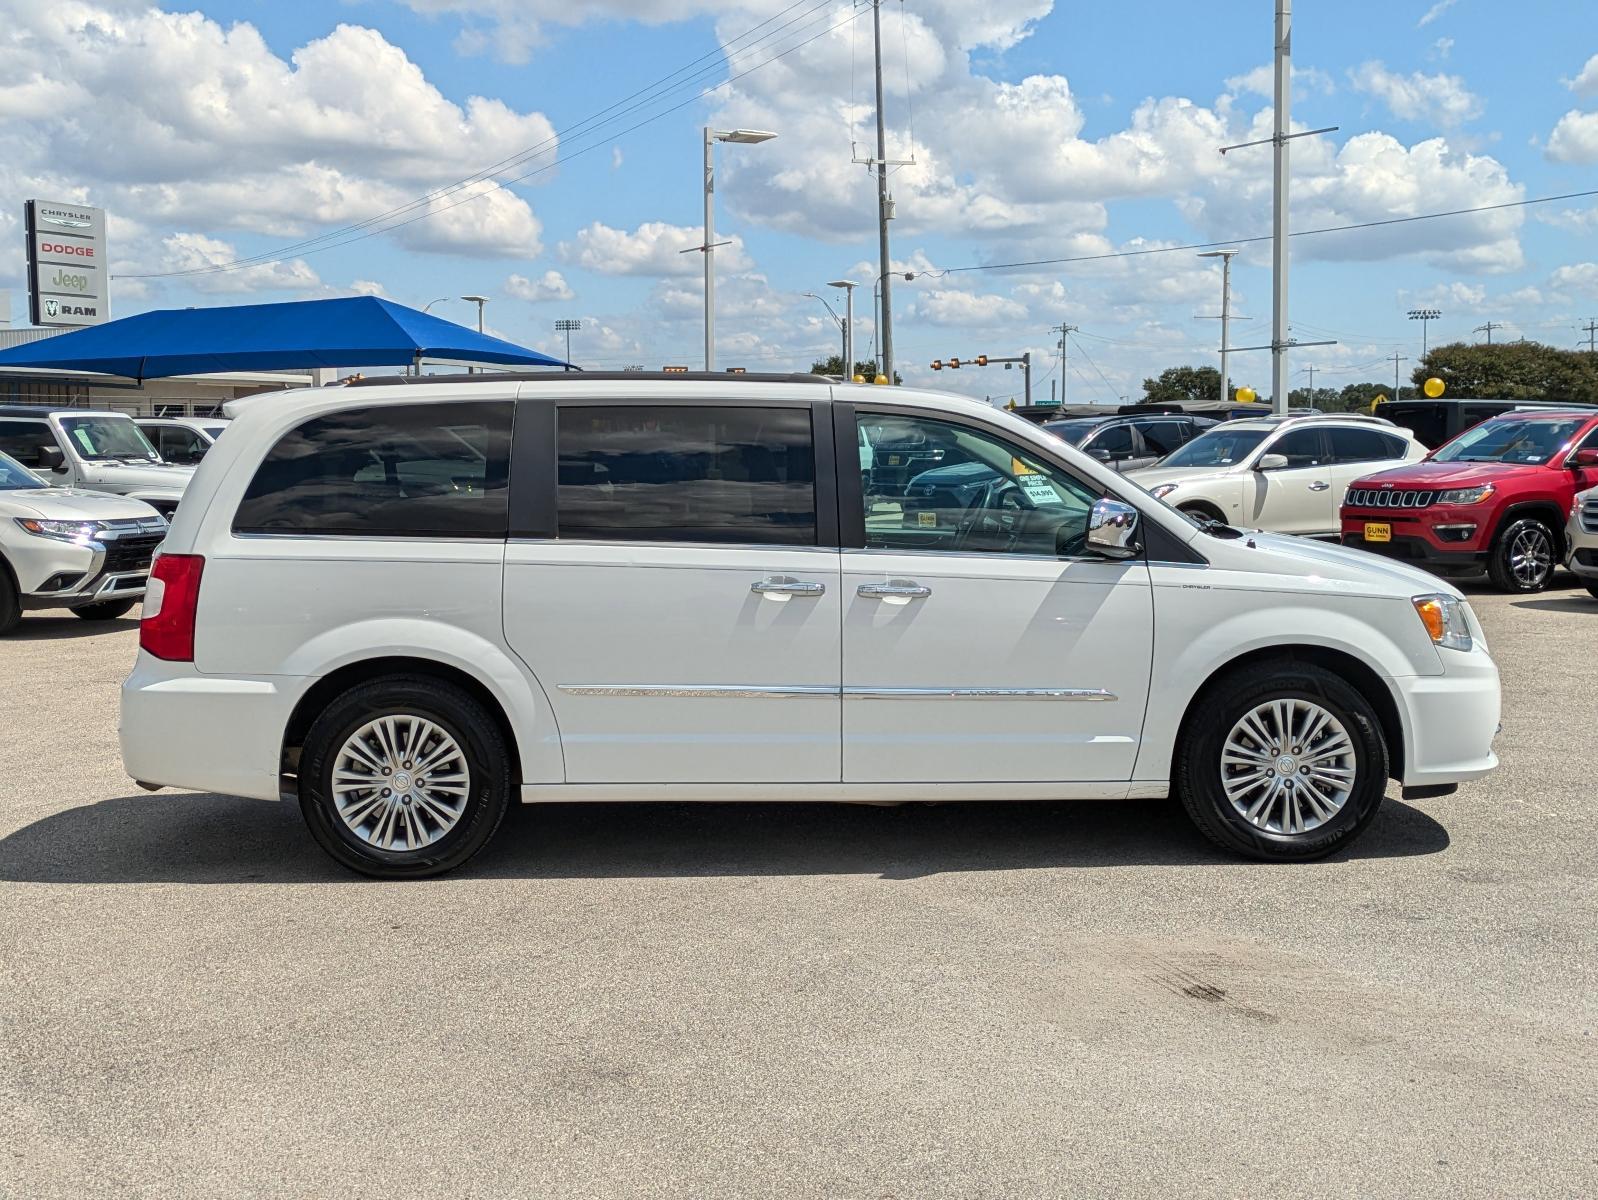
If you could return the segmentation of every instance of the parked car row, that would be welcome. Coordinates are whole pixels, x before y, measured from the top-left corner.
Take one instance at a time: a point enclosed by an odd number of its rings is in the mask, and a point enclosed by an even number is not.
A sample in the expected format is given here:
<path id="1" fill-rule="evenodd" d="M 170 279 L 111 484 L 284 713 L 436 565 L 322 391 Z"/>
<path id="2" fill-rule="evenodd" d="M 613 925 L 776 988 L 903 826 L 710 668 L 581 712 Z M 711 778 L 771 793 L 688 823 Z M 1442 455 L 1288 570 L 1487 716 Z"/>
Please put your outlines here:
<path id="1" fill-rule="evenodd" d="M 144 593 L 152 557 L 193 474 L 194 466 L 218 439 L 226 421 L 194 418 L 131 418 L 122 413 L 0 405 L 0 635 L 14 628 L 26 608 L 66 608 L 85 620 L 108 621 L 126 614 Z"/>

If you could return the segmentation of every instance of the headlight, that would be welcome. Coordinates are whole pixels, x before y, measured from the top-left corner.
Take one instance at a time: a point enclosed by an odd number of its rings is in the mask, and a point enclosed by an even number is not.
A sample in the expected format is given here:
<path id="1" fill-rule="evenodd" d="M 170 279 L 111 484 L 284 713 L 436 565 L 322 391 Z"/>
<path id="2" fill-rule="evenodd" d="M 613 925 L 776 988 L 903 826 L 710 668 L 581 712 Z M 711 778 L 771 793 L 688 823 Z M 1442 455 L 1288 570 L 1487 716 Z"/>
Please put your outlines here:
<path id="1" fill-rule="evenodd" d="M 1150 489 L 1150 494 L 1157 499 L 1162 499 L 1177 489 L 1179 485 L 1173 482 L 1161 484 Z"/>
<path id="2" fill-rule="evenodd" d="M 29 534 L 73 542 L 82 542 L 90 539 L 102 529 L 101 522 L 85 522 L 16 518 L 16 524 Z"/>
<path id="3" fill-rule="evenodd" d="M 1434 644 L 1461 651 L 1471 651 L 1473 644 L 1465 602 L 1454 597 L 1440 594 L 1413 596 L 1412 603 Z"/>
<path id="4" fill-rule="evenodd" d="M 1495 493 L 1494 484 L 1489 483 L 1474 487 L 1439 491 L 1435 502 L 1442 504 L 1469 505 L 1483 502 Z"/>

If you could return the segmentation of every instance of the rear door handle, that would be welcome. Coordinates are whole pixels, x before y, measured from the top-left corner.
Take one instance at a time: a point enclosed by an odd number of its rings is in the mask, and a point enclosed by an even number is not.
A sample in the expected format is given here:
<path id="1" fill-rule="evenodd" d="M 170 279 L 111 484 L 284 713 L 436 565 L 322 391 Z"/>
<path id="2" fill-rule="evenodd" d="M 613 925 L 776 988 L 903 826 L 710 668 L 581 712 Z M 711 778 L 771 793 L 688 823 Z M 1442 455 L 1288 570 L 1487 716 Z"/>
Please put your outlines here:
<path id="1" fill-rule="evenodd" d="M 1317 481 L 1309 484 L 1309 490 L 1316 492 L 1320 492 L 1329 490 L 1330 484 L 1324 481 Z"/>
<path id="2" fill-rule="evenodd" d="M 885 584 L 861 584 L 857 589 L 857 595 L 864 598 L 897 599 L 902 601 L 925 598 L 931 595 L 930 587 L 906 580 L 893 580 Z"/>
<path id="3" fill-rule="evenodd" d="M 785 576 L 772 576 L 750 585 L 752 594 L 781 597 L 802 596 L 822 596 L 825 591 L 825 584 L 818 582 L 803 581 Z"/>

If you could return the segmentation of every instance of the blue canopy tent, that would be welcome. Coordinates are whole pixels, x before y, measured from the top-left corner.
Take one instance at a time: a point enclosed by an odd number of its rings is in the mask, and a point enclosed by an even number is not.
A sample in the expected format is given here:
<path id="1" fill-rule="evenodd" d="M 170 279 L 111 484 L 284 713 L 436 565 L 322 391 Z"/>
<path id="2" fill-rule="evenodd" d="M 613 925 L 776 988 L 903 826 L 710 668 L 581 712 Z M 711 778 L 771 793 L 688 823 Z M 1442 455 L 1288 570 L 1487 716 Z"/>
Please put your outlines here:
<path id="1" fill-rule="evenodd" d="M 139 380 L 233 371 L 392 366 L 409 367 L 427 358 L 506 366 L 571 367 L 554 358 L 376 296 L 285 303 L 152 311 L 0 351 L 0 366 L 94 372 Z"/>

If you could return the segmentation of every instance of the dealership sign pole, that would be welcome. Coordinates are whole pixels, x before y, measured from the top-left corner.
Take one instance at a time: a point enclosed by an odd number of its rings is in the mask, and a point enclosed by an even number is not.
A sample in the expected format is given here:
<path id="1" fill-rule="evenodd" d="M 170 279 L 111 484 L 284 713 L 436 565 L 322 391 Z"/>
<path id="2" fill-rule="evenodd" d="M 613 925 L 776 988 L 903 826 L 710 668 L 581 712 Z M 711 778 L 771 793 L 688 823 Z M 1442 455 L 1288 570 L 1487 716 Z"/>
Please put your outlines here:
<path id="1" fill-rule="evenodd" d="M 30 319 L 35 326 L 91 326 L 109 320 L 104 210 L 77 204 L 32 200 L 25 201 Z"/>

